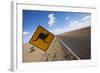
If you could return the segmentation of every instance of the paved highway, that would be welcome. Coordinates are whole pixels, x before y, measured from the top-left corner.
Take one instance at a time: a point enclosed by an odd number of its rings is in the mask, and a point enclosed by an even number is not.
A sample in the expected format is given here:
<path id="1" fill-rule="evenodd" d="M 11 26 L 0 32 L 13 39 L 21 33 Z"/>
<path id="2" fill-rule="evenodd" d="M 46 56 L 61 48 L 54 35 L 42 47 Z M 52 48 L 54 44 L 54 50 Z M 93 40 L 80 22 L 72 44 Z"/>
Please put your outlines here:
<path id="1" fill-rule="evenodd" d="M 60 40 L 63 41 L 60 43 L 63 44 L 64 46 L 66 45 L 68 48 L 65 48 L 68 49 L 69 48 L 71 51 L 74 52 L 75 55 L 78 56 L 80 59 L 90 59 L 91 58 L 91 37 L 90 37 L 90 27 L 78 31 L 74 31 L 74 32 L 66 33 L 66 35 L 61 35 L 61 36 L 58 36 Z M 79 34 L 79 32 L 81 33 Z M 81 34 L 83 34 L 81 35 Z M 63 44 L 63 43 L 65 43 Z M 66 44 L 64 45 L 64 44 Z M 76 33 L 76 34 L 75 34 Z M 68 34 L 68 35 L 67 34 Z M 69 34 L 70 34 L 70 35 Z M 63 43 L 62 43 L 63 42 Z"/>

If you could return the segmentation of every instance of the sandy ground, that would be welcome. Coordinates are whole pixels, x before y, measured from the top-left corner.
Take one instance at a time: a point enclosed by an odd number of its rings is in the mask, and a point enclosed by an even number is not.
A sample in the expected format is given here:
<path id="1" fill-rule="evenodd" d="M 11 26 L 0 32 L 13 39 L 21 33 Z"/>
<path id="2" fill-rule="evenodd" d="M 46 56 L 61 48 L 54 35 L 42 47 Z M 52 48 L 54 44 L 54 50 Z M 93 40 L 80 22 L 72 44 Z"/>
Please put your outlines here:
<path id="1" fill-rule="evenodd" d="M 85 28 L 73 31 L 59 35 L 58 36 L 71 50 L 81 59 L 90 59 L 91 57 L 91 27 L 86 27 L 88 28 Z"/>
<path id="2" fill-rule="evenodd" d="M 91 57 L 91 46 L 90 48 L 91 44 L 91 38 L 90 34 L 91 36 L 91 32 L 90 28 L 92 27 L 88 27 L 86 28 L 77 30 L 69 32 L 64 33 L 59 35 L 56 35 L 56 36 L 50 45 L 47 51 L 45 52 L 38 48 L 34 46 L 29 43 L 27 43 L 23 44 L 23 48 L 22 55 L 24 64 L 26 62 L 37 62 L 52 61 L 57 61 L 72 60 L 77 60 L 75 56 L 59 41 L 59 39 L 63 41 L 80 59 L 90 59 Z M 34 50 L 34 51 L 30 53 L 32 46 Z"/>
<path id="3" fill-rule="evenodd" d="M 57 61 L 66 60 L 70 60 L 73 58 L 69 55 L 72 55 L 68 52 L 69 51 L 65 52 L 62 46 L 58 40 L 58 39 L 59 38 L 55 37 L 48 49 L 47 52 L 45 52 L 38 48 L 32 45 L 29 43 L 27 43 L 23 44 L 23 55 L 22 53 L 23 58 L 23 62 L 34 62 L 47 61 Z M 30 53 L 29 53 L 31 49 L 29 49 L 33 46 L 34 48 L 33 47 L 34 51 Z"/>

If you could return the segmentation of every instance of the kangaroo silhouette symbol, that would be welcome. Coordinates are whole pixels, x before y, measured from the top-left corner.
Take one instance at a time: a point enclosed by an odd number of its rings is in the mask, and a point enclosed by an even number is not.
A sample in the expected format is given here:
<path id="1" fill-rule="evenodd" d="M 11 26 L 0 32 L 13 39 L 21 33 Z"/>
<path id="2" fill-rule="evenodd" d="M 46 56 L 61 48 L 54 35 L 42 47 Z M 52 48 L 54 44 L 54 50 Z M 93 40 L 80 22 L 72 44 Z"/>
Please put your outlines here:
<path id="1" fill-rule="evenodd" d="M 38 41 L 36 40 L 40 39 L 45 43 L 49 43 L 47 42 L 46 41 L 47 37 L 51 34 L 46 33 L 48 34 L 40 33 L 38 37 L 34 40 L 32 41 Z"/>

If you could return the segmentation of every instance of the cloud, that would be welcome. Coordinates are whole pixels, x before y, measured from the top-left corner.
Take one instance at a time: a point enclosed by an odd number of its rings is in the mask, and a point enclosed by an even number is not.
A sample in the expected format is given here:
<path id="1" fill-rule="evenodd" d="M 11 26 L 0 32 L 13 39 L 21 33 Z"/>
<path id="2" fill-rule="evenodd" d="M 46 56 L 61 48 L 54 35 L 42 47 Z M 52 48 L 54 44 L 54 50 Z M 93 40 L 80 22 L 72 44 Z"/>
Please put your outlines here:
<path id="1" fill-rule="evenodd" d="M 35 31 L 35 30 L 31 32 L 25 31 L 23 31 L 23 42 L 25 43 L 29 41 L 32 37 Z"/>
<path id="2" fill-rule="evenodd" d="M 92 18 L 90 16 L 86 16 L 81 19 L 83 21 L 90 20 Z"/>
<path id="3" fill-rule="evenodd" d="M 65 16 L 65 19 L 66 21 L 70 19 L 71 18 L 67 16 L 66 18 Z"/>
<path id="4" fill-rule="evenodd" d="M 82 28 L 87 27 L 91 25 L 91 21 L 90 16 L 86 16 L 81 19 L 79 20 L 81 21 L 74 20 L 70 22 L 68 28 L 67 26 L 67 31 L 70 31 Z"/>
<path id="5" fill-rule="evenodd" d="M 56 22 L 56 16 L 55 18 L 54 13 L 52 13 L 48 15 L 49 21 L 48 22 L 49 26 L 53 26 Z"/>
<path id="6" fill-rule="evenodd" d="M 31 33 L 30 33 L 26 31 L 24 31 L 23 34 L 24 35 L 23 38 L 23 42 L 26 43 L 30 40 L 31 36 Z"/>
<path id="7" fill-rule="evenodd" d="M 51 32 L 56 35 L 61 33 L 64 32 L 64 29 L 56 28 L 52 30 L 48 30 Z"/>
<path id="8" fill-rule="evenodd" d="M 28 39 L 31 39 L 33 35 L 34 34 L 30 34 L 28 37 Z"/>
<path id="9" fill-rule="evenodd" d="M 82 18 L 79 20 L 81 21 L 77 20 L 74 19 L 69 22 L 69 26 L 66 25 L 68 24 L 65 24 L 66 26 L 62 28 L 56 28 L 53 30 L 49 30 L 56 35 L 62 33 L 71 31 L 82 28 L 87 27 L 91 25 L 91 17 L 90 16 L 86 16 Z"/>
<path id="10" fill-rule="evenodd" d="M 23 34 L 25 36 L 31 34 L 27 31 L 24 31 Z"/>

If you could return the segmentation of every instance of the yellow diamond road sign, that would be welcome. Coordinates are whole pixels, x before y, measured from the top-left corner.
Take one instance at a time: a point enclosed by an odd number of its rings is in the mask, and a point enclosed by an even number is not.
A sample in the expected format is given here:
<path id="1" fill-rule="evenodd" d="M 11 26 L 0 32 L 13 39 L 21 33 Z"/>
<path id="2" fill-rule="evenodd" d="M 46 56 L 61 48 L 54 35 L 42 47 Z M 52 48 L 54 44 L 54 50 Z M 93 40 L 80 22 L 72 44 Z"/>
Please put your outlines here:
<path id="1" fill-rule="evenodd" d="M 50 32 L 44 28 L 40 26 L 39 25 L 32 37 L 29 42 L 30 43 L 35 46 L 46 52 L 52 41 L 54 37 L 54 35 Z"/>

